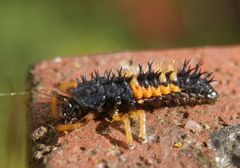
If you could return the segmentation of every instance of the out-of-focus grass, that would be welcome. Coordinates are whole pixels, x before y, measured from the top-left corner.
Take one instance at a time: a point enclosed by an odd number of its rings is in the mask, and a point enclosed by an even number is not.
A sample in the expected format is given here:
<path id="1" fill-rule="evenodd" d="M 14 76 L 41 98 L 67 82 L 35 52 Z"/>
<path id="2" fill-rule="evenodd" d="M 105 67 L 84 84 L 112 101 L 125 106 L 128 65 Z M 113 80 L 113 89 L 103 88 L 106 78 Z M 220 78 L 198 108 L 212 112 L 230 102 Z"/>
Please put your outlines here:
<path id="1" fill-rule="evenodd" d="M 5 112 L 6 116 L 2 116 L 4 117 L 6 122 L 2 123 L 2 127 L 5 131 L 2 138 L 2 142 L 0 143 L 2 151 L 1 151 L 0 155 L 3 159 L 2 161 L 3 167 L 8 167 L 12 168 L 19 167 L 26 167 L 25 163 L 26 159 L 26 144 L 27 140 L 26 121 L 26 105 L 27 95 L 23 95 L 25 96 L 14 96 L 6 98 L 5 96 L 4 100 L 6 104 L 8 106 L 7 107 Z M 2 109 L 6 108 L 4 107 L 0 107 Z"/>
<path id="2" fill-rule="evenodd" d="M 1 0 L 0 5 L 0 71 L 1 77 L 0 88 L 0 92 L 16 92 L 25 90 L 26 86 L 26 80 L 27 72 L 32 64 L 44 59 L 50 59 L 57 56 L 66 56 L 106 52 L 112 52 L 135 47 L 129 34 L 116 19 L 116 15 L 113 8 L 108 10 L 107 3 L 95 4 L 80 2 L 38 1 L 28 1 L 2 2 Z M 0 130 L 1 134 L 0 143 L 0 167 L 26 167 L 26 121 L 26 96 L 6 96 L 0 97 Z"/>
<path id="3" fill-rule="evenodd" d="M 37 1 L 23 0 L 19 1 L 13 0 L 0 2 L 0 92 L 16 92 L 26 90 L 26 80 L 27 72 L 32 64 L 44 59 L 50 59 L 57 56 L 67 56 L 108 52 L 112 52 L 128 50 L 149 49 L 169 47 L 180 47 L 215 44 L 228 44 L 240 42 L 238 17 L 239 13 L 234 13 L 233 9 L 238 12 L 237 5 L 234 5 L 232 1 L 205 0 L 197 3 L 189 0 L 181 2 L 175 0 L 149 1 L 145 4 L 132 1 L 132 8 L 126 8 L 129 4 L 125 3 L 121 0 L 112 1 L 108 0 L 99 1 L 95 0 L 89 1 L 63 1 L 55 0 L 49 1 L 45 0 Z M 0 96 L 0 167 L 15 167 L 22 168 L 26 167 L 26 102 L 26 96 Z M 158 8 L 150 9 L 152 2 L 154 8 L 155 3 L 165 6 L 171 11 L 166 11 L 156 19 L 154 14 L 158 15 Z M 155 35 L 154 32 L 148 32 L 145 30 L 151 30 L 154 25 L 166 26 L 163 31 L 170 32 L 169 34 L 162 32 Z M 169 27 L 172 31 L 182 30 L 177 33 L 168 31 L 168 26 L 174 25 L 175 19 L 179 23 L 177 28 Z M 172 38 L 171 33 L 176 34 L 175 38 Z M 148 38 L 148 33 L 154 39 Z M 144 37 L 141 36 L 142 32 L 145 33 Z M 165 16 L 168 18 L 163 22 Z M 167 22 L 173 18 L 174 21 Z M 141 23 L 147 23 L 150 25 L 145 25 Z M 135 6 L 137 10 L 132 10 Z M 173 11 L 178 9 L 178 13 Z M 137 14 L 141 14 L 142 18 Z"/>

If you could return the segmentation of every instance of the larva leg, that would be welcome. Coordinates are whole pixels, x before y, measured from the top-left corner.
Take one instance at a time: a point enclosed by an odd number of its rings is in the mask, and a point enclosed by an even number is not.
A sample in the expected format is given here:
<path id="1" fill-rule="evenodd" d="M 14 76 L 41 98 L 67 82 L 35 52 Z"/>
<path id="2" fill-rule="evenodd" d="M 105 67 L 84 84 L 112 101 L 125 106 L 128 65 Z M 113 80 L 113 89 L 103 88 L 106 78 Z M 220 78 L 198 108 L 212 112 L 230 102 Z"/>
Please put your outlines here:
<path id="1" fill-rule="evenodd" d="M 126 115 L 114 114 L 112 117 L 113 121 L 119 121 L 124 123 L 126 136 L 127 142 L 127 144 L 130 146 L 128 147 L 133 147 L 133 140 L 131 130 L 130 121 L 128 116 Z"/>
<path id="2" fill-rule="evenodd" d="M 68 89 L 77 87 L 77 82 L 73 81 L 74 82 L 67 82 L 61 83 L 58 87 L 60 90 L 66 93 L 68 92 Z"/>
<path id="3" fill-rule="evenodd" d="M 89 114 L 85 116 L 79 123 L 67 124 L 60 125 L 56 126 L 56 128 L 55 129 L 60 132 L 70 131 L 74 131 L 72 130 L 80 128 L 82 127 L 88 123 L 90 121 L 94 119 L 94 114 L 90 112 L 91 113 L 87 113 Z"/>
<path id="4" fill-rule="evenodd" d="M 143 110 L 139 110 L 138 113 L 139 111 L 140 123 L 140 127 L 139 138 L 143 140 L 144 142 L 146 139 L 146 126 L 145 111 Z"/>
<path id="5" fill-rule="evenodd" d="M 138 118 L 139 118 L 140 125 L 139 138 L 144 141 L 145 139 L 146 141 L 146 126 L 145 111 L 143 110 L 134 110 L 136 111 L 132 111 L 130 114 L 130 117 L 135 120 Z"/>
<path id="6" fill-rule="evenodd" d="M 53 96 L 51 99 L 51 118 L 55 120 L 58 119 L 58 111 L 57 107 L 58 103 L 58 100 L 56 96 Z"/>
<path id="7" fill-rule="evenodd" d="M 56 126 L 56 128 L 55 128 L 58 132 L 73 131 L 75 129 L 77 129 L 83 126 L 83 124 L 81 123 L 76 123 L 72 124 L 65 124 Z"/>

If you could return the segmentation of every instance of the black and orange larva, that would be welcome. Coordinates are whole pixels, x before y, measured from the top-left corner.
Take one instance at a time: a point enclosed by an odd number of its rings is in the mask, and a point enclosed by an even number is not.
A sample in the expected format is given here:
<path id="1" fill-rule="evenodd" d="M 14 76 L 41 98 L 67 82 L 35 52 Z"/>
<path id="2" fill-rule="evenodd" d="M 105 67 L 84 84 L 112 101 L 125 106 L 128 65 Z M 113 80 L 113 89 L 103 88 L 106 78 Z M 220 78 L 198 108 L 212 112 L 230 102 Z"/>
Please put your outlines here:
<path id="1" fill-rule="evenodd" d="M 139 139 L 146 140 L 145 125 L 145 113 L 143 109 L 150 106 L 155 108 L 159 107 L 182 106 L 192 106 L 202 104 L 211 104 L 217 101 L 219 97 L 217 93 L 210 84 L 213 80 L 212 73 L 201 72 L 200 63 L 196 64 L 192 69 L 189 65 L 189 61 L 185 60 L 183 66 L 177 70 L 172 63 L 167 70 L 163 70 L 160 68 L 153 70 L 153 63 L 148 63 L 148 70 L 144 71 L 142 65 L 139 65 L 139 72 L 135 74 L 131 72 L 127 72 L 123 73 L 121 69 L 116 74 L 111 71 L 107 71 L 101 76 L 96 71 L 91 74 L 91 79 L 87 79 L 85 75 L 81 76 L 81 80 L 77 80 L 76 82 L 62 84 L 59 88 L 63 91 L 68 92 L 69 96 L 55 96 L 52 100 L 52 115 L 55 119 L 59 119 L 58 112 L 60 110 L 61 118 L 61 125 L 56 126 L 57 131 L 64 131 L 78 128 L 82 125 L 82 121 L 93 119 L 106 118 L 111 118 L 112 121 L 119 121 L 124 122 L 127 140 L 127 143 L 131 146 L 133 143 L 129 119 L 140 119 L 140 124 Z M 61 108 L 59 109 L 58 110 L 59 104 Z"/>

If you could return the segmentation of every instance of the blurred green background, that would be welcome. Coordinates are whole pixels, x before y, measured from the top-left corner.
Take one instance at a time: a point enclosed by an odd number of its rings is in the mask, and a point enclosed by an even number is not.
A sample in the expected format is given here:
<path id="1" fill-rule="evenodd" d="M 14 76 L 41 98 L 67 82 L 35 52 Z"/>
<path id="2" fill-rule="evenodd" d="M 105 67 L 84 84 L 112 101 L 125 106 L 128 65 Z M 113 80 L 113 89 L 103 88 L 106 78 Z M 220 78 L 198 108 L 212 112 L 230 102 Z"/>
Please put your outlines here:
<path id="1" fill-rule="evenodd" d="M 101 53 L 122 51 L 184 47 L 238 44 L 240 41 L 240 0 L 203 0 L 199 1 L 187 0 L 103 0 L 100 1 L 94 0 L 65 1 L 55 0 L 48 1 L 46 0 L 37 1 L 29 0 L 8 1 L 0 0 L 0 93 L 6 93 L 24 91 L 26 88 L 26 76 L 30 66 L 37 62 L 46 59 L 50 59 L 59 56 L 68 56 Z M 16 96 L 0 96 L 0 167 L 26 167 L 26 103 L 26 95 L 20 95 Z"/>

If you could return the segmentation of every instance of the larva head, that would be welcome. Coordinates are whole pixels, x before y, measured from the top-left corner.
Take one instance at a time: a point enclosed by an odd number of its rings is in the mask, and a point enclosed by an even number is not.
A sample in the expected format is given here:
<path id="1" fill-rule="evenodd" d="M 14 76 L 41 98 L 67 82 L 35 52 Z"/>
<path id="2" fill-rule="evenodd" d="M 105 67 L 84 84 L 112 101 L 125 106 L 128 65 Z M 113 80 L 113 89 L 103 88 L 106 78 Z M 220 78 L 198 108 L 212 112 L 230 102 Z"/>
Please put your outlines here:
<path id="1" fill-rule="evenodd" d="M 195 104 L 211 104 L 215 102 L 219 99 L 219 95 L 218 94 L 211 85 L 211 81 L 212 83 L 213 81 L 212 73 L 201 72 L 200 66 L 202 66 L 198 63 L 194 68 L 191 69 L 189 65 L 188 67 L 189 61 L 185 61 L 183 67 L 179 70 L 177 74 L 178 82 L 179 85 L 182 93 L 188 93 L 186 94 L 190 100 L 187 101 L 191 102 Z"/>

